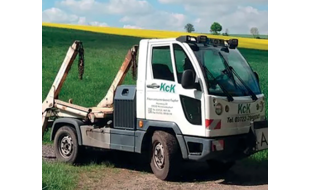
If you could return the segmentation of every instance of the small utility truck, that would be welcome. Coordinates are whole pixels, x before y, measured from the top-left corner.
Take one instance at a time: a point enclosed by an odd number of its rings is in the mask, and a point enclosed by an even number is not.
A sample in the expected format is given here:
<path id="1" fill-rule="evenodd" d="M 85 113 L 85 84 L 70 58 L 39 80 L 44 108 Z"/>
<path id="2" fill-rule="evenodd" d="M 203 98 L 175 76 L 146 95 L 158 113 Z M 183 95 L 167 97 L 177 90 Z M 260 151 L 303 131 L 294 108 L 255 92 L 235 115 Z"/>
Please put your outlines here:
<path id="1" fill-rule="evenodd" d="M 177 176 L 182 161 L 189 160 L 208 163 L 211 169 L 215 171 L 226 171 L 238 160 L 268 148 L 268 126 L 265 114 L 265 100 L 260 88 L 258 75 L 251 68 L 245 59 L 237 49 L 238 39 L 225 40 L 209 38 L 205 36 L 181 36 L 177 38 L 161 39 L 143 39 L 129 50 L 123 63 L 106 95 L 97 106 L 88 108 L 73 104 L 71 100 L 65 102 L 58 99 L 58 95 L 75 58 L 79 54 L 79 76 L 81 80 L 84 70 L 84 50 L 81 41 L 75 41 L 68 51 L 63 63 L 49 92 L 42 105 L 42 136 L 46 130 L 49 122 L 51 127 L 51 138 L 54 142 L 55 153 L 58 160 L 69 163 L 77 162 L 86 147 L 97 148 L 105 150 L 116 150 L 132 152 L 149 155 L 150 167 L 157 178 L 167 180 Z M 130 68 L 136 77 L 136 85 L 122 85 L 123 79 Z"/>

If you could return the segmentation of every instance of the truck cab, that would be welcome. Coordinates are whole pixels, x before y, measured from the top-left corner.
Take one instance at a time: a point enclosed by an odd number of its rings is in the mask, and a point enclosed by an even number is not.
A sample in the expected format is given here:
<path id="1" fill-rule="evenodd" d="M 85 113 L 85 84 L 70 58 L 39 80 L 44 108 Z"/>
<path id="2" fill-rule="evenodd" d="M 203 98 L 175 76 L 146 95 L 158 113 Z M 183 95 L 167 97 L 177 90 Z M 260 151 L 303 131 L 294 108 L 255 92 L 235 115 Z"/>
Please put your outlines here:
<path id="1" fill-rule="evenodd" d="M 140 47 L 139 62 L 138 78 L 137 83 L 137 99 L 142 100 L 137 102 L 137 119 L 142 120 L 163 121 L 175 123 L 180 130 L 187 145 L 190 159 L 206 160 L 208 152 L 204 152 L 203 145 L 211 147 L 211 149 L 221 151 L 235 143 L 242 144 L 244 134 L 248 134 L 251 129 L 251 122 L 260 121 L 265 121 L 265 108 L 264 97 L 260 89 L 257 75 L 251 68 L 237 48 L 237 44 L 229 44 L 222 40 L 201 39 L 194 37 L 187 36 L 174 39 L 163 39 L 141 40 Z M 192 156 L 189 143 L 194 151 Z M 225 143 L 228 139 L 235 142 Z M 209 139 L 217 139 L 216 142 Z"/>
<path id="2" fill-rule="evenodd" d="M 144 39 L 139 42 L 139 49 L 136 85 L 119 85 L 116 89 L 113 99 L 113 114 L 109 117 L 99 119 L 65 118 L 60 118 L 54 121 L 51 138 L 55 144 L 56 155 L 64 161 L 73 162 L 77 159 L 77 152 L 71 154 L 65 159 L 63 148 L 68 152 L 73 152 L 73 146 L 77 150 L 81 147 L 92 147 L 141 153 L 147 153 L 152 170 L 157 177 L 164 180 L 170 179 L 178 174 L 178 170 L 183 160 L 191 160 L 209 163 L 210 168 L 218 171 L 223 170 L 228 170 L 236 160 L 241 159 L 257 152 L 268 148 L 268 127 L 265 115 L 265 101 L 259 85 L 258 75 L 254 72 L 237 48 L 238 40 L 234 39 L 228 40 L 210 39 L 206 36 L 181 36 L 177 38 L 163 39 Z M 75 144 L 68 141 L 70 134 L 74 140 Z M 63 126 L 68 126 L 65 130 L 61 130 Z M 63 135 L 66 130 L 71 131 Z M 91 114 L 87 113 L 88 118 Z"/>

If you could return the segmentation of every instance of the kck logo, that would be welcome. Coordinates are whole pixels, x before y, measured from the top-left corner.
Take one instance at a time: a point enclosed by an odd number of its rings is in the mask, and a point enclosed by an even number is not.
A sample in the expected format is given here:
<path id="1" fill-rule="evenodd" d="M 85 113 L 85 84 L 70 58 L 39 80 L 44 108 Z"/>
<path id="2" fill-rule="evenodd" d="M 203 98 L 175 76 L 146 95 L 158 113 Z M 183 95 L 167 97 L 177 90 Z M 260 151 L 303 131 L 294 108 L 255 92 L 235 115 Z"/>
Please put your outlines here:
<path id="1" fill-rule="evenodd" d="M 161 91 L 175 93 L 175 86 L 177 85 L 171 85 L 173 84 L 169 85 L 165 84 L 167 83 L 161 83 L 160 90 Z"/>
<path id="2" fill-rule="evenodd" d="M 242 104 L 238 104 L 238 115 L 239 113 L 244 114 L 249 114 L 250 112 L 250 104 L 244 104 L 246 105 Z"/>

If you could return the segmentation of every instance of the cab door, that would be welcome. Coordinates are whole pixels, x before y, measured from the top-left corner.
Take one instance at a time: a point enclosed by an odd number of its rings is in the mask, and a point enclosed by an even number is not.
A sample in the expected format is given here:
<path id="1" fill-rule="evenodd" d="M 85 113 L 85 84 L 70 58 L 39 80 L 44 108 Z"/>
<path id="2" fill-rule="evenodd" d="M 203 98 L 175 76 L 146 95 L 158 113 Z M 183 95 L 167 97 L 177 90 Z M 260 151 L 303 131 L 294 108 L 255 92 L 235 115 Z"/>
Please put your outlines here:
<path id="1" fill-rule="evenodd" d="M 154 43 L 149 43 L 147 66 L 146 95 L 146 119 L 150 120 L 154 120 L 172 122 L 176 123 L 184 135 L 205 136 L 204 119 L 204 97 L 200 86 L 199 79 L 195 68 L 192 63 L 193 63 L 192 57 L 189 56 L 182 44 L 174 43 Z M 181 84 L 181 80 L 184 69 L 192 69 L 196 75 L 197 88 L 193 89 L 184 89 Z"/>

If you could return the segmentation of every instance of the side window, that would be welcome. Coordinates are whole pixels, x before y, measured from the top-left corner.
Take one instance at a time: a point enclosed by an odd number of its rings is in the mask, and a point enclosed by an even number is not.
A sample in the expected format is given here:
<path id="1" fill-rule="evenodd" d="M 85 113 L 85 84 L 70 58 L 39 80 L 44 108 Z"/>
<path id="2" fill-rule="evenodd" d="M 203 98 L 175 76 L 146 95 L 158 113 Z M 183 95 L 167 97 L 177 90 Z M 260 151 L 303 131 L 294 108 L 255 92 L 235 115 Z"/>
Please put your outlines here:
<path id="1" fill-rule="evenodd" d="M 181 83 L 182 74 L 184 70 L 191 69 L 192 69 L 196 76 L 196 73 L 189 58 L 188 57 L 181 46 L 177 44 L 173 44 L 174 55 L 174 59 L 175 59 L 177 73 L 178 83 Z"/>
<path id="2" fill-rule="evenodd" d="M 163 46 L 161 47 L 153 47 L 152 52 L 152 65 L 153 75 L 154 79 L 159 79 L 171 81 L 174 81 L 174 76 L 172 63 L 171 59 L 170 46 Z"/>

